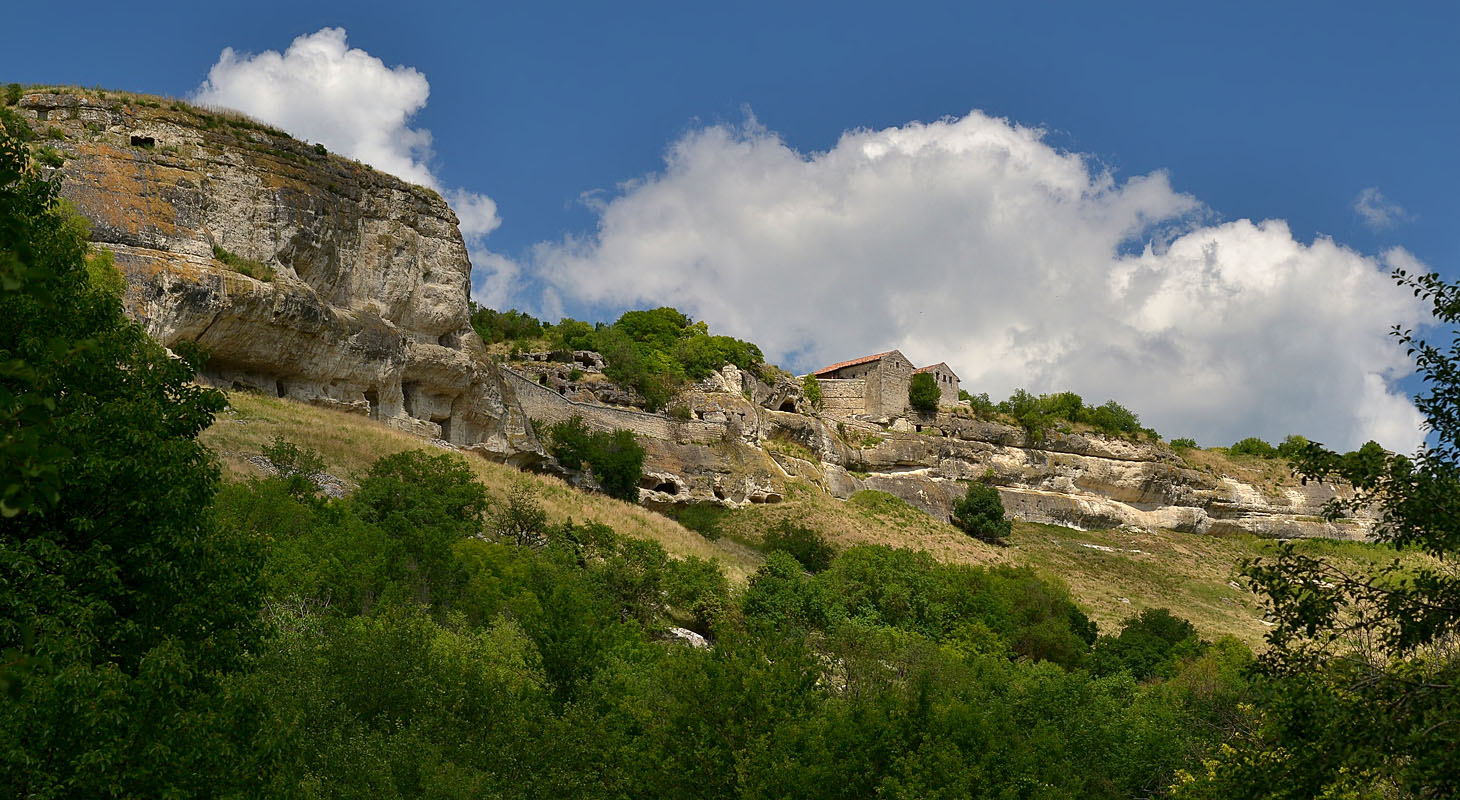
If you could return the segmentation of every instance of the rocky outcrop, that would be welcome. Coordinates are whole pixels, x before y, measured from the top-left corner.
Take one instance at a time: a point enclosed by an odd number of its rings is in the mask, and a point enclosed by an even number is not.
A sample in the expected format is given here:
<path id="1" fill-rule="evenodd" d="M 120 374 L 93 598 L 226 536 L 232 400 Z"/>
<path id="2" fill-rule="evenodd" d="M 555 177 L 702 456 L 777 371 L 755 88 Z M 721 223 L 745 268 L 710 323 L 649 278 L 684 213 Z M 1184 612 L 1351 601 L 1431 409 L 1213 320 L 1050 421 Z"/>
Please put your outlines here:
<path id="1" fill-rule="evenodd" d="M 1036 441 L 1020 429 L 952 414 L 897 419 L 887 426 L 856 420 L 836 420 L 764 409 L 732 393 L 699 392 L 691 393 L 693 413 L 708 418 L 726 406 L 740 410 L 734 434 L 710 450 L 680 443 L 652 448 L 649 463 L 658 487 L 674 486 L 673 492 L 645 490 L 647 502 L 716 502 L 724 504 L 777 501 L 790 478 L 803 479 L 844 500 L 861 489 L 888 492 L 940 519 L 948 519 L 970 480 L 996 484 L 1012 518 L 1085 529 L 1124 526 L 1217 534 L 1239 532 L 1275 537 L 1366 538 L 1376 521 L 1368 515 L 1335 523 L 1322 520 L 1322 507 L 1338 493 L 1333 487 L 1316 483 L 1261 486 L 1194 468 L 1164 446 L 1088 434 L 1054 432 Z M 754 496 L 740 487 L 755 487 Z"/>
<path id="2" fill-rule="evenodd" d="M 469 260 L 452 212 L 437 194 L 338 157 L 245 118 L 144 97 L 76 91 L 25 95 L 18 108 L 64 157 L 62 194 L 93 222 L 93 239 L 111 249 L 126 278 L 126 309 L 166 346 L 195 341 L 212 352 L 203 377 L 222 386 L 260 391 L 374 417 L 399 428 L 524 466 L 545 458 L 527 417 L 550 422 L 581 415 L 594 428 L 634 430 L 648 451 L 641 500 L 652 505 L 705 502 L 733 505 L 780 502 L 795 478 L 843 499 L 868 488 L 895 495 L 944 520 L 970 480 L 993 482 L 1016 518 L 1082 528 L 1130 526 L 1212 533 L 1244 531 L 1273 536 L 1363 537 L 1372 530 L 1372 518 L 1334 525 L 1319 518 L 1331 487 L 1281 483 L 1262 486 L 1195 468 L 1162 446 L 1087 435 L 1054 433 L 1037 442 L 1018 429 L 955 415 L 839 420 L 818 415 L 790 375 L 764 382 L 729 365 L 682 394 L 664 416 L 630 408 L 640 399 L 603 376 L 604 362 L 595 353 L 532 354 L 513 372 L 490 360 L 468 321 Z"/>
<path id="3" fill-rule="evenodd" d="M 441 196 L 233 114 L 213 112 L 151 98 L 74 92 L 26 94 L 17 106 L 64 156 L 62 192 L 93 224 L 93 240 L 113 250 L 126 280 L 125 307 L 164 346 L 196 341 L 211 352 L 203 377 L 222 386 L 261 391 L 375 417 L 398 428 L 479 450 L 490 457 L 518 462 L 535 460 L 542 452 L 514 397 L 468 323 L 470 262 L 454 215 Z"/>

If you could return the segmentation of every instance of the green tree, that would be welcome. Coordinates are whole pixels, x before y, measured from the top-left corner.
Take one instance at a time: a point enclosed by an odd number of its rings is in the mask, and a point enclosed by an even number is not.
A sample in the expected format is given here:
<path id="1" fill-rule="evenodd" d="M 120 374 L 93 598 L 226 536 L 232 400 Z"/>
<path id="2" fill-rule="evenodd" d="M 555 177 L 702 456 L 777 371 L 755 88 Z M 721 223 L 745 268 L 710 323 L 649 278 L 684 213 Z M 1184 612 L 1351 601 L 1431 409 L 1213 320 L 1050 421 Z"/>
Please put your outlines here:
<path id="1" fill-rule="evenodd" d="M 1005 512 L 999 492 L 995 487 L 979 483 L 970 483 L 964 496 L 955 503 L 951 520 L 955 526 L 976 538 L 989 543 L 1000 544 L 1012 531 L 1012 523 L 1005 518 Z"/>
<path id="2" fill-rule="evenodd" d="M 298 497 L 305 497 L 314 495 L 317 489 L 315 477 L 324 471 L 325 464 L 321 455 L 310 448 L 300 446 L 285 439 L 281 436 L 276 436 L 272 443 L 264 448 L 262 454 L 273 466 L 279 476 L 288 486 L 290 492 Z"/>
<path id="3" fill-rule="evenodd" d="M 941 397 L 941 393 L 934 375 L 926 372 L 913 374 L 909 384 L 908 401 L 913 409 L 923 412 L 935 412 L 938 408 Z"/>
<path id="4" fill-rule="evenodd" d="M 546 431 L 551 442 L 550 450 L 559 463 L 570 469 L 579 469 L 587 465 L 607 495 L 629 502 L 637 502 L 645 452 L 631 430 L 620 430 L 612 432 L 590 431 L 581 417 L 575 416 L 567 420 L 547 426 Z"/>
<path id="5" fill-rule="evenodd" d="M 788 520 L 783 520 L 765 531 L 762 546 L 766 552 L 780 551 L 788 553 L 800 563 L 808 572 L 817 573 L 824 571 L 829 567 L 835 555 L 835 551 L 819 533 L 809 527 L 795 524 Z"/>
<path id="6" fill-rule="evenodd" d="M 477 482 L 462 457 L 449 453 L 432 454 L 418 449 L 379 458 L 361 481 L 350 506 L 360 519 L 384 532 L 390 538 L 391 577 L 409 592 L 406 598 L 422 603 L 448 603 L 454 600 L 465 579 L 453 551 L 454 543 L 484 531 L 488 498 L 484 487 Z"/>
<path id="7" fill-rule="evenodd" d="M 1262 439 L 1255 437 L 1249 437 L 1232 444 L 1228 450 L 1231 455 L 1244 455 L 1262 458 L 1272 458 L 1277 456 L 1278 452 L 1271 444 Z"/>
<path id="8" fill-rule="evenodd" d="M 1190 622 L 1175 615 L 1165 608 L 1146 610 L 1126 620 L 1118 637 L 1103 636 L 1096 643 L 1092 659 L 1092 670 L 1104 674 L 1126 669 L 1136 680 L 1146 680 L 1157 676 L 1170 677 L 1176 671 L 1178 659 L 1194 657 L 1200 654 L 1203 647 L 1195 628 Z"/>
<path id="9" fill-rule="evenodd" d="M 823 397 L 821 388 L 818 378 L 813 374 L 808 374 L 802 378 L 803 393 L 808 403 L 815 409 L 820 410 L 823 406 Z"/>
<path id="10" fill-rule="evenodd" d="M 1368 504 L 1380 509 L 1376 537 L 1399 548 L 1424 552 L 1430 560 L 1405 567 L 1396 562 L 1374 574 L 1353 574 L 1283 544 L 1275 557 L 1252 560 L 1242 571 L 1266 601 L 1273 621 L 1259 689 L 1259 725 L 1236 746 L 1181 788 L 1184 797 L 1272 796 L 1277 797 L 1357 796 L 1460 797 L 1460 764 L 1453 755 L 1460 746 L 1460 660 L 1454 645 L 1460 635 L 1460 572 L 1454 567 L 1460 544 L 1460 392 L 1460 287 L 1434 275 L 1413 275 L 1396 270 L 1396 279 L 1432 305 L 1435 319 L 1448 328 L 1450 343 L 1441 346 L 1397 327 L 1394 334 L 1415 359 L 1426 388 L 1415 400 L 1431 431 L 1430 443 L 1411 456 L 1387 453 L 1372 443 L 1353 453 L 1339 454 L 1311 442 L 1294 454 L 1294 467 L 1307 480 L 1346 483 L 1357 491 L 1351 500 L 1332 503 L 1331 516 Z"/>
<path id="11" fill-rule="evenodd" d="M 250 721 L 251 695 L 242 679 L 261 634 L 256 543 L 215 523 L 207 510 L 219 483 L 219 471 L 196 437 L 224 405 L 223 395 L 192 382 L 201 359 L 195 348 L 179 347 L 174 358 L 123 315 L 117 295 L 96 285 L 87 272 L 87 241 L 56 200 L 57 185 L 38 178 L 16 138 L 0 133 L 0 320 L 0 444 L 5 522 L 0 527 L 0 650 L 8 695 L 0 721 L 0 793 L 16 797 L 231 795 L 247 793 L 270 749 L 270 737 Z"/>

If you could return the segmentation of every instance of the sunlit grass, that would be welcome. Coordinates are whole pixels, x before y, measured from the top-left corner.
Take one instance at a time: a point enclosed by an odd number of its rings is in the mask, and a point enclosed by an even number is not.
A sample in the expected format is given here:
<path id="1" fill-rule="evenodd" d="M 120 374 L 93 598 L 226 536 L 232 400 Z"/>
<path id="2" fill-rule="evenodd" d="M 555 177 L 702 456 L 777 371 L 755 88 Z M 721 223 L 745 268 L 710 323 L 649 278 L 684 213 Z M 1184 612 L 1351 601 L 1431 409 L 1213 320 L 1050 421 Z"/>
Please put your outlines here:
<path id="1" fill-rule="evenodd" d="M 526 480 L 534 487 L 551 521 L 601 522 L 626 535 L 654 540 L 675 556 L 693 555 L 718 561 L 733 584 L 742 585 L 764 559 L 758 549 L 765 531 L 784 521 L 814 529 L 839 550 L 866 543 L 922 550 L 943 562 L 1028 565 L 1067 584 L 1076 599 L 1104 632 L 1118 631 L 1122 621 L 1144 609 L 1165 607 L 1192 621 L 1207 639 L 1228 633 L 1259 647 L 1267 630 L 1260 602 L 1235 575 L 1243 559 L 1273 553 L 1275 542 L 1245 535 L 1227 536 L 1126 530 L 1084 531 L 1016 521 L 1005 548 L 984 543 L 884 492 L 859 492 L 848 502 L 836 500 L 803 480 L 787 479 L 783 502 L 729 510 L 715 520 L 720 536 L 713 540 L 647 508 L 576 490 L 556 477 L 527 473 L 463 452 L 473 472 L 495 498 L 504 498 L 515 481 Z M 231 406 L 201 438 L 218 455 L 228 478 L 236 481 L 261 474 L 249 461 L 277 436 L 320 452 L 332 474 L 353 482 L 380 456 L 435 445 L 364 417 L 256 394 L 230 393 Z M 1300 552 L 1331 559 L 1349 570 L 1371 570 L 1396 558 L 1393 547 L 1359 542 L 1312 539 L 1295 543 Z M 1247 469 L 1273 470 L 1272 464 L 1256 464 Z"/>

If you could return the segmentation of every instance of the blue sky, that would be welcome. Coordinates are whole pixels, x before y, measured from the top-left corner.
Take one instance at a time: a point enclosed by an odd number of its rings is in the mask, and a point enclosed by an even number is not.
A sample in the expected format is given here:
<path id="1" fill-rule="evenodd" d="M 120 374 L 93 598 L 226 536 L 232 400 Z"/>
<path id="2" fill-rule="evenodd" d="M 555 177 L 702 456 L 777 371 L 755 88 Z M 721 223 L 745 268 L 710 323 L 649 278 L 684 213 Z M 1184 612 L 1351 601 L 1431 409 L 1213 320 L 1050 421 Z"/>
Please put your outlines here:
<path id="1" fill-rule="evenodd" d="M 226 46 L 241 55 L 285 50 L 294 39 L 333 26 L 387 67 L 413 67 L 429 81 L 430 100 L 408 123 L 433 137 L 424 163 L 441 187 L 490 196 L 501 223 L 473 248 L 505 265 L 493 301 L 593 317 L 656 302 L 667 278 L 625 291 L 573 291 L 586 275 L 623 276 L 616 252 L 655 262 L 644 243 L 668 235 L 641 217 L 666 203 L 695 208 L 733 175 L 787 176 L 835 150 L 847 131 L 891 131 L 971 114 L 1040 130 L 1038 157 L 1076 153 L 1092 174 L 1110 170 L 1118 193 L 1130 179 L 1163 174 L 1170 191 L 1134 213 L 1158 226 L 1119 233 L 1102 267 L 1196 227 L 1281 219 L 1318 276 L 1336 264 L 1306 250 L 1325 237 L 1381 270 L 1391 249 L 1451 277 L 1459 277 L 1460 161 L 1453 143 L 1460 126 L 1460 7 L 1453 4 L 1263 3 L 1029 3 L 981 7 L 965 3 L 582 3 L 480 4 L 320 3 L 154 4 L 69 5 L 64 15 L 33 3 L 6 12 L 12 35 L 0 55 L 0 80 L 94 85 L 185 97 L 197 91 Z M 1231 382 L 1265 391 L 1257 372 L 1229 366 L 1230 351 L 1302 337 L 1276 325 L 1284 309 L 1251 319 L 1223 315 L 1209 323 L 1257 326 L 1253 339 L 1214 342 L 1170 323 L 1105 330 L 1110 318 L 1163 316 L 1159 309 L 1127 298 L 1073 331 L 1027 307 L 1032 324 L 982 328 L 921 324 L 919 312 L 861 316 L 866 324 L 832 331 L 843 313 L 809 329 L 769 324 L 807 302 L 806 293 L 759 316 L 746 310 L 749 300 L 719 302 L 737 276 L 766 281 L 748 262 L 720 262 L 679 246 L 666 249 L 665 266 L 715 288 L 713 298 L 675 287 L 664 298 L 739 336 L 765 331 L 767 349 L 799 369 L 881 346 L 903 346 L 916 361 L 945 360 L 999 397 L 1016 382 L 1037 390 L 1071 387 L 1096 396 L 1117 386 L 1156 398 L 1173 392 L 1137 376 L 1160 369 L 1231 370 Z M 1241 428 L 1278 438 L 1312 414 L 1272 421 L 1271 403 L 1226 415 L 1195 400 L 1168 404 L 1130 396 L 1128 404 L 1214 439 Z M 1002 250 L 998 236 L 922 252 L 894 234 L 912 224 L 873 204 L 864 217 L 895 235 L 869 239 L 851 250 L 878 250 L 884 262 L 948 263 Z M 1403 370 L 1377 354 L 1348 374 L 1312 377 L 1328 393 L 1357 393 L 1377 375 L 1392 396 L 1404 394 Z M 969 293 L 961 307 L 973 314 L 1002 267 L 992 262 L 958 282 L 958 272 L 919 273 L 929 294 Z M 1335 418 L 1321 424 L 1336 443 L 1412 422 L 1390 406 L 1384 426 Z M 712 229 L 690 214 L 672 234 L 719 241 L 768 233 L 759 227 Z M 1298 382 L 1325 351 L 1299 348 L 1262 368 Z M 783 270 L 817 271 L 805 256 L 762 249 L 744 257 L 784 261 Z M 1084 331 L 1127 342 L 1096 356 L 1072 344 Z M 1253 298 L 1257 304 L 1303 304 L 1304 282 Z M 1005 262 L 1026 276 L 1065 254 Z M 1353 318 L 1352 324 L 1384 329 L 1401 319 Z M 1311 323 L 1340 331 L 1348 324 L 1340 313 Z M 970 131 L 943 131 L 928 146 L 941 147 Z M 1289 405 L 1320 402 L 1315 396 L 1278 392 Z M 1108 378 L 1076 368 L 1094 360 L 1116 374 Z M 853 185 L 813 174 L 822 191 Z M 682 154 L 680 180 L 665 154 Z M 718 174 L 707 165 L 744 157 Z M 1328 355 L 1369 349 L 1368 339 Z M 1412 308 L 1378 303 L 1383 311 L 1408 314 Z M 923 168 L 948 172 L 948 162 L 923 162 Z M 1314 291 L 1311 303 L 1343 303 Z"/>

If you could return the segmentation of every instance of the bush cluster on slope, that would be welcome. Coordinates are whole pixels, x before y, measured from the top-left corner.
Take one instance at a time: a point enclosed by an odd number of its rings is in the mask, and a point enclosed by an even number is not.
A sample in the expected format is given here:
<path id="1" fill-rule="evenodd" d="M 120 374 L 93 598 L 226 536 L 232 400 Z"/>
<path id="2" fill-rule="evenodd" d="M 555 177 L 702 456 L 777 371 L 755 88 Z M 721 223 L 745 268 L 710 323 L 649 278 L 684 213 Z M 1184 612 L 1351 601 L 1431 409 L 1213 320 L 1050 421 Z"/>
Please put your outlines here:
<path id="1" fill-rule="evenodd" d="M 579 469 L 587 465 L 605 493 L 612 497 L 629 502 L 637 502 L 645 452 L 631 431 L 621 430 L 611 432 L 591 431 L 580 417 L 575 416 L 567 420 L 547 426 L 545 430 L 550 443 L 550 451 L 560 464 L 570 469 Z"/>
<path id="2" fill-rule="evenodd" d="M 764 364 L 763 354 L 756 345 L 726 336 L 710 335 L 705 322 L 696 322 L 673 308 L 663 307 L 651 310 L 625 312 L 615 323 L 594 325 L 566 318 L 553 328 L 552 335 L 559 345 L 566 349 L 594 350 L 602 354 L 607 362 L 606 375 L 621 385 L 631 387 L 641 394 L 650 408 L 661 408 L 687 381 L 702 379 L 729 362 L 755 374 Z"/>

